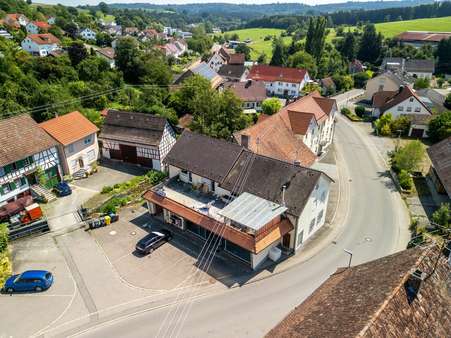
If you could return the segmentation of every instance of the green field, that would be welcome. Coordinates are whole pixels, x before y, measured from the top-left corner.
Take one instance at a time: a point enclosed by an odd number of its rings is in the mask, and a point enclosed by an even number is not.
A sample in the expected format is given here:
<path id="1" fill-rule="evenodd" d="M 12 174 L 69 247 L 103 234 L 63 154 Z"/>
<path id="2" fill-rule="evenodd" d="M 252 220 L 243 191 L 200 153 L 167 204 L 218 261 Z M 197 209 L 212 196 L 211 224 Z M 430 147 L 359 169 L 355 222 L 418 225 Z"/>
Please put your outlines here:
<path id="1" fill-rule="evenodd" d="M 279 36 L 284 30 L 280 29 L 266 28 L 253 28 L 247 29 L 237 30 L 226 32 L 228 34 L 232 34 L 237 33 L 241 42 L 247 39 L 251 39 L 252 41 L 249 45 L 252 51 L 251 54 L 251 59 L 256 60 L 260 54 L 265 53 L 269 61 L 272 55 L 272 39 L 266 41 L 263 39 L 267 36 Z M 291 43 L 291 37 L 284 37 L 283 39 L 286 44 Z"/>
<path id="2" fill-rule="evenodd" d="M 386 37 L 392 37 L 397 35 L 402 32 L 407 31 L 431 31 L 440 32 L 451 31 L 451 17 L 441 17 L 443 18 L 438 18 L 420 19 L 404 21 L 381 23 L 375 25 L 378 32 L 380 32 Z"/>

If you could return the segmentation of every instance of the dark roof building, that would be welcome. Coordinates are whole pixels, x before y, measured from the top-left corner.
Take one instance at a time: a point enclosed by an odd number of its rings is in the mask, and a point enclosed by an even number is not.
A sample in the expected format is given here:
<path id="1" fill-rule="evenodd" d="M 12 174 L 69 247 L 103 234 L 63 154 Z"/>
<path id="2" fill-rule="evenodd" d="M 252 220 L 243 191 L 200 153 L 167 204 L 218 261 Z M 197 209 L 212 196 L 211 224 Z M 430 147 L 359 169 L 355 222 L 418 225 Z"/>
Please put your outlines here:
<path id="1" fill-rule="evenodd" d="M 246 67 L 242 64 L 225 64 L 219 69 L 218 74 L 225 79 L 229 81 L 241 81 L 245 79 L 247 75 L 247 71 Z"/>
<path id="2" fill-rule="evenodd" d="M 427 149 L 427 151 L 432 163 L 434 176 L 435 180 L 440 192 L 447 193 L 450 199 L 451 197 L 451 136 L 435 144 Z"/>
<path id="3" fill-rule="evenodd" d="M 409 59 L 405 61 L 405 71 L 408 73 L 412 73 L 416 74 L 421 73 L 426 73 L 430 74 L 434 73 L 435 69 L 433 60 L 411 59 Z"/>
<path id="4" fill-rule="evenodd" d="M 441 40 L 451 38 L 451 32 L 437 32 L 415 31 L 407 31 L 399 34 L 396 38 L 400 41 L 418 46 L 425 44 L 430 44 L 434 45 L 438 44 Z"/>
<path id="5" fill-rule="evenodd" d="M 227 82 L 223 85 L 225 89 L 229 89 L 239 98 L 244 102 L 262 102 L 267 98 L 266 89 L 264 82 L 258 81 L 248 80 L 245 82 L 237 82 L 235 81 L 231 82 Z"/>
<path id="6" fill-rule="evenodd" d="M 451 332 L 451 295 L 449 289 L 450 266 L 447 261 L 450 250 L 442 251 L 435 247 L 409 249 L 366 263 L 348 268 L 340 268 L 332 275 L 300 305 L 268 333 L 266 337 L 294 338 L 299 337 L 320 337 L 324 338 L 349 337 L 449 337 Z"/>

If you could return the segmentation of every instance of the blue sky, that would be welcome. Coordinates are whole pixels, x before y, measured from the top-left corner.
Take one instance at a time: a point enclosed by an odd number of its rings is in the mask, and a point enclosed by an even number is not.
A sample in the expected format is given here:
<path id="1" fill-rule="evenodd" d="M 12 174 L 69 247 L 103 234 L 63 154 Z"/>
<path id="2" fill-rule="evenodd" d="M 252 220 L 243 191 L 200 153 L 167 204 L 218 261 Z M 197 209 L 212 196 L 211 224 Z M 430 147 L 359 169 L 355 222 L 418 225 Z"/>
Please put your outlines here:
<path id="1" fill-rule="evenodd" d="M 230 3 L 260 4 L 263 3 L 274 3 L 278 2 L 283 3 L 305 3 L 311 5 L 317 4 L 336 3 L 346 2 L 348 0 L 302 0 L 304 1 L 296 0 L 155 0 L 151 1 L 135 0 L 103 0 L 104 2 L 109 3 L 138 3 L 169 4 L 199 3 L 215 2 Z M 64 5 L 82 5 L 89 4 L 94 5 L 100 2 L 102 0 L 36 0 L 36 3 L 44 3 L 55 4 L 60 3 Z"/>

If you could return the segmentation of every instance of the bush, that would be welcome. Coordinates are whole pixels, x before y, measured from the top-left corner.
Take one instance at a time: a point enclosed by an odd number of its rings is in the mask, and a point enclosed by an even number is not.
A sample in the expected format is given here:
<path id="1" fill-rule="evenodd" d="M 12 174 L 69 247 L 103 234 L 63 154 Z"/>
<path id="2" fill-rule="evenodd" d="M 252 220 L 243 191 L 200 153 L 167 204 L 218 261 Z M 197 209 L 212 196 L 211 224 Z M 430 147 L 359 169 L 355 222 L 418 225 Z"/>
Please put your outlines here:
<path id="1" fill-rule="evenodd" d="M 0 223 L 0 253 L 1 253 L 5 252 L 8 246 L 8 228 L 6 223 L 2 223 L 1 225 Z"/>
<path id="2" fill-rule="evenodd" d="M 414 85 L 414 89 L 424 89 L 429 88 L 430 84 L 430 83 L 429 79 L 425 78 L 419 78 L 415 81 Z"/>
<path id="3" fill-rule="evenodd" d="M 451 93 L 450 94 L 449 93 L 445 99 L 444 104 L 444 105 L 447 109 L 451 109 Z"/>
<path id="4" fill-rule="evenodd" d="M 404 170 L 410 173 L 419 169 L 419 166 L 424 157 L 425 151 L 423 144 L 420 141 L 416 140 L 410 142 L 404 146 L 395 151 L 392 155 L 391 162 L 393 168 L 396 172 L 400 172 Z"/>
<path id="5" fill-rule="evenodd" d="M 148 172 L 147 171 L 146 175 L 148 183 L 154 185 L 162 181 L 166 176 L 166 174 L 162 172 L 154 170 L 152 170 Z"/>
<path id="6" fill-rule="evenodd" d="M 279 99 L 275 98 L 267 98 L 269 99 L 265 99 L 262 104 L 262 112 L 267 115 L 272 115 L 278 112 L 282 107 L 282 105 Z"/>
<path id="7" fill-rule="evenodd" d="M 401 131 L 401 135 L 405 136 L 408 134 L 410 127 L 411 122 L 408 116 L 401 116 L 396 119 L 390 122 L 390 128 L 394 136 L 398 136 L 399 131 Z"/>
<path id="8" fill-rule="evenodd" d="M 342 108 L 341 111 L 342 114 L 345 115 L 351 115 L 351 111 L 347 108 Z"/>
<path id="9" fill-rule="evenodd" d="M 379 134 L 382 136 L 389 136 L 391 135 L 391 131 L 390 126 L 389 124 L 386 124 L 380 129 Z"/>
<path id="10" fill-rule="evenodd" d="M 391 135 L 391 133 L 390 124 L 392 120 L 392 116 L 391 113 L 388 113 L 384 114 L 378 119 L 374 122 L 375 128 L 378 134 L 378 135 L 387 136 Z"/>
<path id="11" fill-rule="evenodd" d="M 440 114 L 432 119 L 429 123 L 429 127 L 428 134 L 433 141 L 437 142 L 451 136 L 451 111 L 447 111 Z M 451 103 L 451 95 L 450 97 L 450 105 Z"/>
<path id="12" fill-rule="evenodd" d="M 105 194 L 109 193 L 113 191 L 113 187 L 109 186 L 104 186 L 101 191 L 101 194 Z"/>
<path id="13" fill-rule="evenodd" d="M 12 273 L 12 267 L 8 252 L 6 251 L 2 253 L 0 253 L 0 285 L 3 285 L 5 281 Z"/>
<path id="14" fill-rule="evenodd" d="M 128 197 L 114 197 L 105 204 L 100 210 L 103 213 L 107 213 L 116 212 L 118 208 L 126 205 L 130 200 Z"/>
<path id="15" fill-rule="evenodd" d="M 405 170 L 404 169 L 400 171 L 398 175 L 399 183 L 402 188 L 402 189 L 407 190 L 411 190 L 411 189 L 413 185 L 413 180 L 409 173 Z"/>
<path id="16" fill-rule="evenodd" d="M 441 204 L 440 208 L 433 213 L 432 218 L 433 222 L 446 228 L 449 228 L 451 224 L 451 208 L 449 203 L 444 203 L 442 204 Z"/>
<path id="17" fill-rule="evenodd" d="M 355 107 L 355 114 L 360 117 L 363 117 L 366 111 L 365 107 L 364 107 L 360 105 L 359 105 Z"/>

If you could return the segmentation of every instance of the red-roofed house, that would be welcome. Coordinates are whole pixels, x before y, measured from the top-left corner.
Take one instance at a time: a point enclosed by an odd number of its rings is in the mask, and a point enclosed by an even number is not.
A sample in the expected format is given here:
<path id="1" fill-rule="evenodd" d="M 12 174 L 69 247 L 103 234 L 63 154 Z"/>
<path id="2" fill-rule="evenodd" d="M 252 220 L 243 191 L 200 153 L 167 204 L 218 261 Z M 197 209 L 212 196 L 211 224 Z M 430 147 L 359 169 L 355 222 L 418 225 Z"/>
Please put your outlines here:
<path id="1" fill-rule="evenodd" d="M 45 34 L 31 34 L 26 37 L 21 43 L 22 49 L 34 55 L 41 56 L 45 56 L 49 55 L 49 53 L 60 49 L 60 40 L 50 33 Z"/>
<path id="2" fill-rule="evenodd" d="M 29 34 L 37 34 L 47 32 L 48 30 L 51 26 L 47 22 L 41 21 L 31 21 L 26 25 L 26 29 Z"/>
<path id="3" fill-rule="evenodd" d="M 286 97 L 291 97 L 295 98 L 299 96 L 306 83 L 310 81 L 310 78 L 307 70 L 303 69 L 271 66 L 267 65 L 256 65 L 251 68 L 249 73 L 248 78 L 257 81 L 261 81 L 265 82 L 266 88 L 269 94 Z"/>
<path id="4" fill-rule="evenodd" d="M 99 148 L 97 140 L 97 136 L 98 128 L 78 111 L 69 113 L 41 123 L 39 126 L 49 134 L 54 139 L 59 143 L 58 151 L 65 175 L 72 175 L 80 170 L 89 170 L 90 166 L 98 159 L 99 153 Z"/>
<path id="5" fill-rule="evenodd" d="M 4 19 L 4 23 L 10 27 L 16 28 L 20 28 L 22 26 L 26 26 L 29 21 L 27 17 L 25 15 L 17 13 L 14 13 L 10 14 L 6 14 L 5 18 Z"/>

